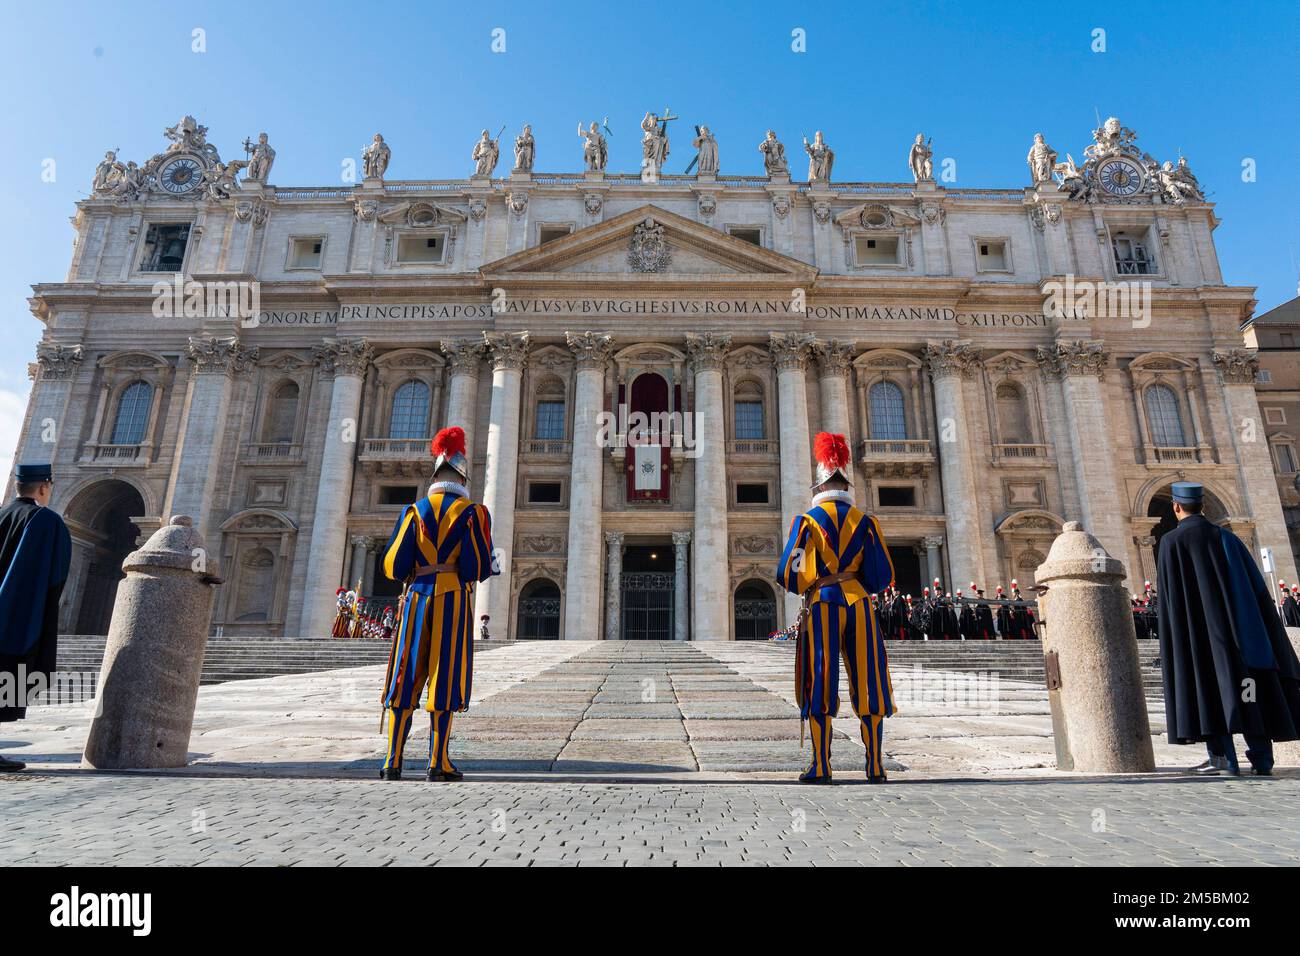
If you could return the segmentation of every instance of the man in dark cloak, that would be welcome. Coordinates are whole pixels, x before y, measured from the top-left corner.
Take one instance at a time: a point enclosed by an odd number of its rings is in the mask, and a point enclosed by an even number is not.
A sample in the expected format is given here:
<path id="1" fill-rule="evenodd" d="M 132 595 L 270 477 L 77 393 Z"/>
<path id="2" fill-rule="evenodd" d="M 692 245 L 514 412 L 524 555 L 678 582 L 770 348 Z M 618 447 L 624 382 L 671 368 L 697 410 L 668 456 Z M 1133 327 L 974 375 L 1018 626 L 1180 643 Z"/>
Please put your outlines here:
<path id="1" fill-rule="evenodd" d="M 1287 627 L 1300 627 L 1300 600 L 1297 596 L 1297 589 L 1294 584 L 1288 593 L 1286 586 L 1283 582 L 1280 586 L 1283 597 L 1281 604 L 1281 611 L 1284 623 Z"/>
<path id="2" fill-rule="evenodd" d="M 50 465 L 19 464 L 16 469 L 17 497 L 0 510 L 0 724 L 24 719 L 29 692 L 48 687 L 50 674 L 55 670 L 56 658 L 58 603 L 69 572 L 71 545 L 69 532 L 61 517 L 48 507 L 52 491 L 52 470 Z M 0 773 L 25 770 L 24 763 L 0 756 Z"/>
<path id="3" fill-rule="evenodd" d="M 1210 759 L 1193 770 L 1202 774 L 1240 773 L 1232 735 L 1243 734 L 1247 745 L 1246 755 L 1256 775 L 1270 775 L 1273 764 L 1272 742 L 1300 739 L 1300 667 L 1263 578 L 1246 546 L 1234 535 L 1203 517 L 1203 486 L 1189 482 L 1175 482 L 1171 488 L 1177 526 L 1161 538 L 1158 555 L 1158 618 L 1168 738 L 1174 744 L 1205 742 Z"/>

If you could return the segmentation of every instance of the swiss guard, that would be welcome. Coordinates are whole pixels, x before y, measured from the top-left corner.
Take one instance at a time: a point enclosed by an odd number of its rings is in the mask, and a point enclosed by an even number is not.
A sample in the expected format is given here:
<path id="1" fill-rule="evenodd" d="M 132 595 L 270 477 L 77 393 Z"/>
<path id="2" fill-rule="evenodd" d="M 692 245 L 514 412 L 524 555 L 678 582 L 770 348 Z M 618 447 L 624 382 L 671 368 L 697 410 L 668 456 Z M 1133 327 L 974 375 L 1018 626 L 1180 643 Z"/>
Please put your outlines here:
<path id="1" fill-rule="evenodd" d="M 48 507 L 52 492 L 52 467 L 47 464 L 19 464 L 16 469 L 16 498 L 0 509 L 0 724 L 25 719 L 27 693 L 46 687 L 56 664 L 58 602 L 69 573 L 72 540 L 61 516 Z M 0 773 L 25 770 L 24 763 L 0 756 Z"/>
<path id="2" fill-rule="evenodd" d="M 839 656 L 843 654 L 853 709 L 860 719 L 868 783 L 884 783 L 883 719 L 895 712 L 884 641 L 867 595 L 880 592 L 893 583 L 894 571 L 877 520 L 856 508 L 850 491 L 849 450 L 843 434 L 818 433 L 813 446 L 817 464 L 812 508 L 794 519 L 776 576 L 786 590 L 802 596 L 796 656 L 796 694 L 802 718 L 810 723 L 813 750 L 812 765 L 798 778 L 803 783 L 830 784 L 832 719 L 839 709 Z"/>
<path id="3" fill-rule="evenodd" d="M 386 780 L 401 780 L 403 750 L 410 731 L 412 716 L 427 682 L 429 687 L 426 708 L 431 714 L 430 760 L 427 781 L 460 781 L 464 776 L 449 759 L 448 750 L 453 714 L 467 710 L 470 701 L 473 664 L 473 612 L 475 584 L 500 571 L 494 562 L 489 511 L 470 500 L 466 485 L 469 475 L 464 432 L 459 426 L 441 429 L 430 445 L 435 458 L 433 481 L 425 497 L 405 509 L 384 552 L 383 569 L 391 580 L 405 582 L 382 700 L 388 712 L 387 752 L 379 777 Z"/>
<path id="4" fill-rule="evenodd" d="M 1200 774 L 1240 773 L 1232 735 L 1243 734 L 1254 775 L 1270 776 L 1273 764 L 1272 742 L 1300 739 L 1300 666 L 1264 580 L 1249 550 L 1236 536 L 1203 517 L 1204 487 L 1191 481 L 1172 484 L 1173 510 L 1179 524 L 1161 538 L 1158 554 L 1158 623 L 1168 738 L 1172 744 L 1206 743 L 1209 759 L 1192 770 Z"/>

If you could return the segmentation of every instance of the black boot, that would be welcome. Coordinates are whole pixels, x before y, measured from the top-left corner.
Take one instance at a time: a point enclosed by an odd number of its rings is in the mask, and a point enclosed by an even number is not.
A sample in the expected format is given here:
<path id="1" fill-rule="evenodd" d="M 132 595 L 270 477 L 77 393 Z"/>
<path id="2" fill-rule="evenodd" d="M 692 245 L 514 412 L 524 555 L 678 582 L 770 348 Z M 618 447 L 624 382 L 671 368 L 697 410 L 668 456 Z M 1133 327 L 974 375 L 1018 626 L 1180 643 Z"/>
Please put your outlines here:
<path id="1" fill-rule="evenodd" d="M 379 776 L 381 780 L 398 781 L 402 780 L 402 770 L 400 765 L 382 769 L 380 769 Z"/>
<path id="2" fill-rule="evenodd" d="M 829 773 L 825 775 L 817 775 L 813 773 L 812 767 L 799 775 L 798 779 L 800 783 L 806 784 L 823 785 L 830 785 L 832 782 L 832 777 Z"/>
<path id="3" fill-rule="evenodd" d="M 26 769 L 26 764 L 20 761 L 15 760 L 0 755 L 0 772 L 18 772 Z"/>
<path id="4" fill-rule="evenodd" d="M 434 768 L 430 768 L 425 778 L 429 782 L 455 782 L 463 780 L 464 776 L 463 772 L 455 769 L 448 771 L 444 771 Z"/>
<path id="5" fill-rule="evenodd" d="M 878 775 L 867 775 L 867 784 L 885 784 L 889 781 L 887 775 L 882 773 Z"/>

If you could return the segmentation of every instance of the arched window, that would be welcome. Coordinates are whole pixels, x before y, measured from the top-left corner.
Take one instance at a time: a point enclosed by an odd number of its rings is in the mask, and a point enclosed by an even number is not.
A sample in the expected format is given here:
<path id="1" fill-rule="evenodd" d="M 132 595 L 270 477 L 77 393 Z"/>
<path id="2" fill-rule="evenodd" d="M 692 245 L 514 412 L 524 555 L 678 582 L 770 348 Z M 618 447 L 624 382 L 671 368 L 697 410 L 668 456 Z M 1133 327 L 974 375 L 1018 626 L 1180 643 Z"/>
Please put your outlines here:
<path id="1" fill-rule="evenodd" d="M 428 423 L 429 419 L 430 395 L 429 387 L 421 381 L 411 380 L 399 387 L 394 395 L 390 422 L 389 437 L 395 439 L 420 439 L 429 437 Z"/>
<path id="2" fill-rule="evenodd" d="M 111 445 L 134 445 L 143 442 L 153 396 L 153 388 L 148 382 L 136 381 L 128 386 L 121 394 L 111 436 Z"/>
<path id="3" fill-rule="evenodd" d="M 1151 440 L 1154 445 L 1160 447 L 1187 447 L 1178 406 L 1178 401 L 1173 389 L 1165 385 L 1158 384 L 1148 387 L 1144 397 Z"/>
<path id="4" fill-rule="evenodd" d="M 872 385 L 869 391 L 870 425 L 871 440 L 907 440 L 907 430 L 903 392 L 897 384 L 887 381 L 881 381 Z"/>
<path id="5" fill-rule="evenodd" d="M 560 590 L 554 582 L 548 579 L 540 578 L 529 582 L 522 590 L 518 604 L 518 623 L 516 633 L 517 639 L 558 639 L 560 615 Z"/>
<path id="6" fill-rule="evenodd" d="M 267 408 L 263 424 L 262 435 L 262 443 L 292 443 L 295 434 L 299 393 L 299 386 L 293 382 L 284 382 L 275 389 Z"/>
<path id="7" fill-rule="evenodd" d="M 996 387 L 996 401 L 998 424 L 1000 441 L 1004 444 L 1031 444 L 1032 440 L 1024 394 L 1019 387 L 1010 382 L 1003 382 Z"/>

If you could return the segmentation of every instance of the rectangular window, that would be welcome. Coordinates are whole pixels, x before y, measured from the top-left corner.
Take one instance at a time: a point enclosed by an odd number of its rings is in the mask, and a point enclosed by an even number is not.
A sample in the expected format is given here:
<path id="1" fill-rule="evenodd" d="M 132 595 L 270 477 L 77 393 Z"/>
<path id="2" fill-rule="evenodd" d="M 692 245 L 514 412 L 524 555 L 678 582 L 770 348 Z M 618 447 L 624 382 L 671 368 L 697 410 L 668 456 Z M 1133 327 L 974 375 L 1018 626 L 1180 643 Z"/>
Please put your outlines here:
<path id="1" fill-rule="evenodd" d="M 769 504 L 769 487 L 767 483 L 753 483 L 741 482 L 736 485 L 736 503 L 742 505 L 751 504 Z"/>
<path id="2" fill-rule="evenodd" d="M 405 235 L 400 237 L 398 243 L 398 263 L 403 264 L 437 264 L 443 262 L 445 251 L 445 234 L 436 235 Z"/>
<path id="3" fill-rule="evenodd" d="M 1276 444 L 1276 449 L 1278 468 L 1280 473 L 1287 474 L 1293 473 L 1300 469 L 1297 464 L 1297 457 L 1295 447 L 1289 444 Z"/>
<path id="4" fill-rule="evenodd" d="M 561 401 L 538 401 L 536 409 L 536 417 L 535 438 L 547 440 L 563 440 L 565 436 L 565 403 Z"/>
<path id="5" fill-rule="evenodd" d="M 1148 275 L 1157 273 L 1156 264 L 1143 242 L 1140 238 L 1120 230 L 1112 235 L 1112 244 L 1116 270 L 1119 275 Z"/>
<path id="6" fill-rule="evenodd" d="M 980 240 L 976 242 L 977 250 L 977 271 L 1009 271 L 1007 251 L 1007 243 L 1003 240 Z"/>
<path id="7" fill-rule="evenodd" d="M 571 234 L 572 230 L 571 226 L 548 226 L 544 225 L 539 228 L 539 245 L 544 245 L 554 240 L 562 238 Z"/>
<path id="8" fill-rule="evenodd" d="M 1266 424 L 1273 425 L 1285 425 L 1287 421 L 1284 408 L 1279 407 L 1266 407 L 1264 410 L 1265 420 Z"/>
<path id="9" fill-rule="evenodd" d="M 916 492 L 914 487 L 878 486 L 877 490 L 878 502 L 879 507 L 915 507 L 916 501 Z"/>
<path id="10" fill-rule="evenodd" d="M 872 265 L 897 265 L 899 261 L 899 237 L 879 237 L 857 236 L 855 240 L 856 263 L 861 266 Z"/>
<path id="11" fill-rule="evenodd" d="M 754 227 L 731 227 L 727 230 L 732 237 L 748 242 L 756 246 L 762 246 L 762 236 L 761 229 Z"/>
<path id="12" fill-rule="evenodd" d="M 319 270 L 321 266 L 323 243 L 323 238 L 294 238 L 290 242 L 289 269 Z"/>
<path id="13" fill-rule="evenodd" d="M 419 495 L 419 490 L 417 486 L 392 486 L 386 485 L 379 488 L 379 504 L 390 506 L 404 506 L 415 502 Z"/>
<path id="14" fill-rule="evenodd" d="M 534 504 L 559 504 L 562 499 L 562 484 L 558 481 L 529 481 L 528 486 L 528 502 Z"/>
<path id="15" fill-rule="evenodd" d="M 735 440 L 761 440 L 765 438 L 765 428 L 763 412 L 763 403 L 759 401 L 736 401 L 735 406 Z"/>
<path id="16" fill-rule="evenodd" d="M 140 267 L 140 272 L 152 272 L 175 273 L 182 271 L 191 226 L 187 224 L 153 224 L 148 227 Z"/>

